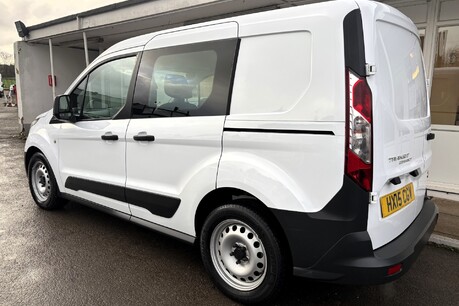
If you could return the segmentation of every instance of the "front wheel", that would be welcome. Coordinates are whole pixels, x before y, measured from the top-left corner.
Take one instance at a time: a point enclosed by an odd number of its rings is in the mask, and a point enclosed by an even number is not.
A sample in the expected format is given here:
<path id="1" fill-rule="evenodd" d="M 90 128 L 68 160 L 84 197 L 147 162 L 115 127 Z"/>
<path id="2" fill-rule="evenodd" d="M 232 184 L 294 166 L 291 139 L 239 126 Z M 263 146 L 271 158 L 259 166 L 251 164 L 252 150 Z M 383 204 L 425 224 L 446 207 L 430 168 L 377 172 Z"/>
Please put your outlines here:
<path id="1" fill-rule="evenodd" d="M 232 299 L 244 303 L 259 303 L 275 297 L 281 289 L 287 273 L 285 257 L 281 250 L 280 242 L 263 217 L 251 209 L 238 205 L 230 204 L 219 207 L 212 212 L 204 223 L 201 233 L 200 245 L 203 262 L 206 269 L 219 289 Z"/>
<path id="2" fill-rule="evenodd" d="M 29 187 L 33 198 L 36 204 L 42 209 L 51 210 L 62 207 L 66 202 L 65 200 L 59 197 L 59 191 L 54 174 L 46 158 L 42 153 L 36 152 L 31 158 L 28 164 L 28 173 Z"/>

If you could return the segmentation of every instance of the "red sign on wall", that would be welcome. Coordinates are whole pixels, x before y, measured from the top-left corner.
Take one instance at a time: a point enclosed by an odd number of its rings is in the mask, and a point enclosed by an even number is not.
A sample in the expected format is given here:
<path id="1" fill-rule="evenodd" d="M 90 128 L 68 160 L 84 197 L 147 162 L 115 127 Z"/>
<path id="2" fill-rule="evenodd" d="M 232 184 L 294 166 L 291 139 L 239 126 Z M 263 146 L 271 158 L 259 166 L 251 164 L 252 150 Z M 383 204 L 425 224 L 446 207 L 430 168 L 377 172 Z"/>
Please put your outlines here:
<path id="1" fill-rule="evenodd" d="M 52 75 L 48 75 L 48 84 L 50 87 L 53 86 L 53 80 Z M 54 76 L 54 85 L 55 87 L 57 83 L 56 82 L 56 76 Z"/>

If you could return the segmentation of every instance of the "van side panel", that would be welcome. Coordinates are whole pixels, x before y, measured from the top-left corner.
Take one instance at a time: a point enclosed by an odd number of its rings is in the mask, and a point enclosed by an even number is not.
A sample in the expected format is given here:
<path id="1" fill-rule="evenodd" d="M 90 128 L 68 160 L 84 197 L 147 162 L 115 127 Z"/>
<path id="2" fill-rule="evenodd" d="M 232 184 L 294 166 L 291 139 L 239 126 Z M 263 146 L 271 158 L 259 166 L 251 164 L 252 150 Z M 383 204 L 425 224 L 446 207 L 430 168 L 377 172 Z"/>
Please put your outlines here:
<path id="1" fill-rule="evenodd" d="M 230 114 L 226 121 L 241 120 L 245 121 L 260 120 L 270 121 L 327 122 L 345 122 L 345 97 L 343 35 L 343 18 L 351 11 L 357 8 L 354 2 L 334 2 L 332 11 L 328 3 L 322 3 L 270 12 L 248 16 L 241 16 L 238 20 L 241 43 L 234 83 Z M 271 96 L 259 91 L 274 92 Z M 261 106 L 257 112 L 253 104 Z M 303 84 L 301 89 L 296 88 L 299 83 Z M 276 109 L 274 105 L 285 105 Z M 257 85 L 251 88 L 252 83 Z M 244 73 L 252 69 L 248 74 Z"/>
<path id="2" fill-rule="evenodd" d="M 345 82 L 344 77 L 343 20 L 347 13 L 357 7 L 351 2 L 336 2 L 340 9 L 328 10 L 319 5 L 291 10 L 292 16 L 272 11 L 273 18 L 249 19 L 242 17 L 238 20 L 241 39 L 230 111 L 225 122 L 223 137 L 223 151 L 217 179 L 217 187 L 232 187 L 241 189 L 256 195 L 267 207 L 299 212 L 316 212 L 325 207 L 343 185 L 344 157 Z"/>
<path id="3" fill-rule="evenodd" d="M 234 123 L 227 123 L 224 132 L 223 139 L 224 147 L 218 173 L 217 186 L 238 188 L 246 191 L 258 197 L 267 207 L 300 212 L 315 212 L 320 210 L 328 203 L 341 187 L 343 182 L 343 161 L 339 156 L 343 154 L 344 136 L 337 134 L 343 128 L 341 124 L 291 124 L 287 130 L 286 125 L 282 125 L 282 129 L 275 129 L 275 125 L 264 122 L 238 122 L 239 126 L 243 124 L 246 128 L 242 129 L 235 127 Z"/>
<path id="4" fill-rule="evenodd" d="M 310 32 L 304 31 L 285 33 L 247 37 L 242 39 L 238 58 L 237 75 L 233 89 L 231 115 L 237 115 L 257 114 L 257 118 L 260 113 L 271 114 L 286 114 L 301 101 L 308 89 L 311 80 L 312 50 L 312 36 Z"/>

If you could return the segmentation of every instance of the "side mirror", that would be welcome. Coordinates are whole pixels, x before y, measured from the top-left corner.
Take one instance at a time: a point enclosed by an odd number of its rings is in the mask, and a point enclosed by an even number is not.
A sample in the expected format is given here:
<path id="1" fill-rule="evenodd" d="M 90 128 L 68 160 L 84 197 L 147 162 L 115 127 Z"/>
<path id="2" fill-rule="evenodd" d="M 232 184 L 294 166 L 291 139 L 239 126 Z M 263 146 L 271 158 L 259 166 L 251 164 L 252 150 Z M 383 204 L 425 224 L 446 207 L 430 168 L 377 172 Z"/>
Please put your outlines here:
<path id="1" fill-rule="evenodd" d="M 72 122 L 76 122 L 76 118 L 73 113 L 71 106 L 70 100 L 70 96 L 66 95 L 61 95 L 56 97 L 54 101 L 53 114 L 55 118 L 64 121 Z"/>

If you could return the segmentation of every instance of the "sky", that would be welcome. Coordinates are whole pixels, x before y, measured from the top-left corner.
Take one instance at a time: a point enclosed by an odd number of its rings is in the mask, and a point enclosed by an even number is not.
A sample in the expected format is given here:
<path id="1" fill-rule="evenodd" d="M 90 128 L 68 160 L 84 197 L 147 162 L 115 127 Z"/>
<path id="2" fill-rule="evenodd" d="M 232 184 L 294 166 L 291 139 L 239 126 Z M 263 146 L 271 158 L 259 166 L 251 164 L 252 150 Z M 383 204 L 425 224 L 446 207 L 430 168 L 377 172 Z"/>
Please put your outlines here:
<path id="1" fill-rule="evenodd" d="M 19 20 L 23 22 L 26 26 L 30 26 L 92 9 L 121 1 L 119 0 L 75 0 L 71 1 L 61 0 L 0 0 L 1 13 L 0 14 L 0 51 L 13 54 L 13 43 L 21 39 L 18 35 L 15 27 L 14 22 Z"/>

